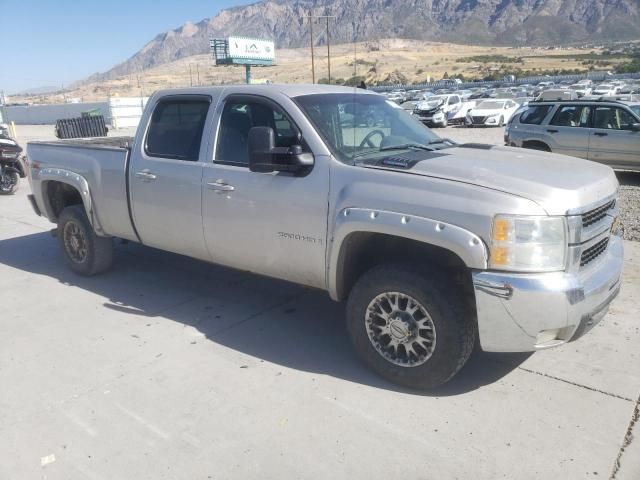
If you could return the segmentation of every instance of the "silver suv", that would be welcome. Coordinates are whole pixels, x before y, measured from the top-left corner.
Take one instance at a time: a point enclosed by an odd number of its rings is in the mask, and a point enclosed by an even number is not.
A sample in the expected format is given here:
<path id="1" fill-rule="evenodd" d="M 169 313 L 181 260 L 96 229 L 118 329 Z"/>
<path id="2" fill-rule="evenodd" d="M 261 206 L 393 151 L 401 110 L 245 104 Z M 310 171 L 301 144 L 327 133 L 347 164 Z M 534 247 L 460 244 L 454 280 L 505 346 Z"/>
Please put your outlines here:
<path id="1" fill-rule="evenodd" d="M 513 117 L 507 126 L 505 132 L 505 145 L 514 146 L 566 154 L 606 164 L 615 169 L 640 171 L 640 102 L 631 102 L 592 100 L 574 100 L 572 101 L 540 101 L 532 102 Z"/>

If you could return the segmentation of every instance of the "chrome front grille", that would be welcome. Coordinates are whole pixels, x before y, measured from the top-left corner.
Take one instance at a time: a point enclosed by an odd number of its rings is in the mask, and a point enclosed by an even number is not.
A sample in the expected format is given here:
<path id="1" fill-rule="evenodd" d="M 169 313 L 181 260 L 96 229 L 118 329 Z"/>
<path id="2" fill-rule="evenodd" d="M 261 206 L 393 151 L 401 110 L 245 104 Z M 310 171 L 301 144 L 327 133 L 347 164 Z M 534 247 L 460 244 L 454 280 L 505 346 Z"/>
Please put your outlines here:
<path id="1" fill-rule="evenodd" d="M 568 212 L 569 253 L 568 270 L 576 273 L 579 269 L 592 267 L 595 260 L 607 252 L 613 224 L 618 214 L 617 203 L 617 198 L 613 195 L 582 209 L 577 209 Z"/>
<path id="2" fill-rule="evenodd" d="M 609 241 L 609 237 L 607 236 L 582 252 L 580 263 L 581 268 L 594 260 L 606 251 Z"/>
<path id="3" fill-rule="evenodd" d="M 583 214 L 582 215 L 582 224 L 583 228 L 586 228 L 597 223 L 606 217 L 608 211 L 614 208 L 616 203 L 615 199 L 607 203 L 589 211 Z"/>

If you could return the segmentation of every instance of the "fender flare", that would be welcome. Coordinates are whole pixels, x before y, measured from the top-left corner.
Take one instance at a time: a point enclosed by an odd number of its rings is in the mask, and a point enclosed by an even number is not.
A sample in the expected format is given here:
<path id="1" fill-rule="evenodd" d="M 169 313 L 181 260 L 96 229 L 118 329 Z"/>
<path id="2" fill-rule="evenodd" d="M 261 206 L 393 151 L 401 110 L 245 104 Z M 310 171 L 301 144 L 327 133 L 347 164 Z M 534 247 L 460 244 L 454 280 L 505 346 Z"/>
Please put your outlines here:
<path id="1" fill-rule="evenodd" d="M 38 176 L 43 186 L 50 181 L 54 181 L 67 184 L 75 188 L 79 193 L 83 201 L 83 205 L 89 221 L 95 232 L 100 236 L 104 236 L 104 232 L 96 214 L 91 194 L 89 183 L 83 176 L 68 170 L 56 168 L 42 168 L 39 172 Z M 48 195 L 43 191 L 44 206 L 49 219 L 57 219 L 49 200 Z"/>
<path id="2" fill-rule="evenodd" d="M 444 222 L 428 218 L 394 212 L 360 208 L 345 208 L 337 216 L 330 250 L 327 260 L 327 285 L 330 296 L 336 301 L 339 297 L 339 285 L 338 279 L 341 274 L 341 254 L 345 239 L 352 233 L 361 232 L 380 233 L 413 240 L 439 247 L 450 251 L 458 256 L 469 269 L 486 269 L 488 265 L 488 250 L 485 244 L 479 236 L 461 227 Z"/>

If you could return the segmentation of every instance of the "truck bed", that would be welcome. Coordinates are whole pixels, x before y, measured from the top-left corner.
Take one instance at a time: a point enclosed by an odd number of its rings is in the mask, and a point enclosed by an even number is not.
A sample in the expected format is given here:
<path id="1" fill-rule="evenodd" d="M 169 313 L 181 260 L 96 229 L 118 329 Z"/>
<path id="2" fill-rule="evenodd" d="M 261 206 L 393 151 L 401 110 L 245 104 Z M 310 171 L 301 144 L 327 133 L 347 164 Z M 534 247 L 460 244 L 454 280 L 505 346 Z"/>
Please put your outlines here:
<path id="1" fill-rule="evenodd" d="M 42 169 L 58 169 L 64 172 L 71 172 L 81 175 L 88 183 L 93 206 L 93 213 L 97 218 L 105 234 L 131 240 L 137 240 L 129 210 L 129 194 L 127 185 L 130 151 L 130 147 L 133 143 L 133 137 L 103 137 L 99 138 L 70 139 L 49 141 L 35 141 L 27 143 L 27 153 L 30 163 L 38 165 L 38 172 Z M 43 182 L 52 181 L 65 181 L 65 174 L 57 171 L 52 173 L 35 174 L 32 179 L 34 193 L 42 206 L 47 203 L 40 196 L 46 195 L 47 189 Z"/>
<path id="2" fill-rule="evenodd" d="M 36 141 L 28 142 L 31 144 L 52 145 L 57 146 L 72 147 L 107 148 L 129 148 L 133 143 L 135 137 L 125 136 L 119 137 L 102 137 L 90 138 L 68 139 L 44 141 Z"/>

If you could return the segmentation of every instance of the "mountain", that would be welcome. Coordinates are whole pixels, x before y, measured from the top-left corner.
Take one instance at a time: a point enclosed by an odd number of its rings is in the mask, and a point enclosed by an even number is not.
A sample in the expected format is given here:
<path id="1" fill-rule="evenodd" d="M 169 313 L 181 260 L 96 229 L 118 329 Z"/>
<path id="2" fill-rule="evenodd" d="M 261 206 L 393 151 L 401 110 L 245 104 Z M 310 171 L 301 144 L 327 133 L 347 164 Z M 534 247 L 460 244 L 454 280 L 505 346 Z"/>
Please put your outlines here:
<path id="1" fill-rule="evenodd" d="M 61 86 L 42 86 L 38 87 L 34 87 L 30 88 L 17 92 L 10 94 L 16 96 L 31 95 L 37 95 L 53 93 L 61 90 Z"/>
<path id="2" fill-rule="evenodd" d="M 254 4 L 222 10 L 214 17 L 195 23 L 188 22 L 179 28 L 158 35 L 133 56 L 105 73 L 93 75 L 83 83 L 110 79 L 130 74 L 181 58 L 209 52 L 209 36 L 224 38 L 233 35 L 273 39 L 277 48 L 298 47 L 310 44 L 307 15 L 331 15 L 336 17 L 330 20 L 330 36 L 333 43 L 391 38 L 446 41 L 460 43 L 508 45 L 554 45 L 580 42 L 617 41 L 640 38 L 640 0 L 264 0 Z M 316 44 L 326 44 L 326 31 L 317 19 L 314 34 Z"/>

